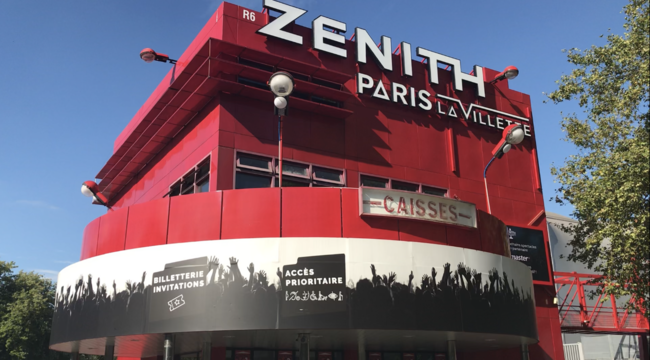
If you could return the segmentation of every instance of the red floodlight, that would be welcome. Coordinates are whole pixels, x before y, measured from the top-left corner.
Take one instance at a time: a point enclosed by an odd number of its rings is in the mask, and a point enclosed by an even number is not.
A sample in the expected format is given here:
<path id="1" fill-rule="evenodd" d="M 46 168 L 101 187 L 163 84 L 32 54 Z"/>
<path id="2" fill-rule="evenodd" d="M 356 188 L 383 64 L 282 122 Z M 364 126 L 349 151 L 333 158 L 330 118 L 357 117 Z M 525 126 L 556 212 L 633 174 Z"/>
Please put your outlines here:
<path id="1" fill-rule="evenodd" d="M 486 176 L 488 168 L 495 159 L 500 158 L 511 149 L 512 145 L 518 144 L 523 141 L 525 134 L 522 125 L 514 123 L 506 127 L 503 131 L 502 138 L 492 152 L 493 156 L 484 169 L 484 181 L 486 197 L 487 210 L 491 215 L 491 207 L 490 205 L 488 188 Z"/>
<path id="2" fill-rule="evenodd" d="M 514 66 L 507 66 L 501 73 L 497 74 L 497 76 L 489 83 L 493 84 L 502 80 L 505 79 L 511 80 L 517 77 L 519 73 L 519 70 Z"/>
<path id="3" fill-rule="evenodd" d="M 493 157 L 500 158 L 511 149 L 512 145 L 518 144 L 522 142 L 524 138 L 524 131 L 522 125 L 518 124 L 511 124 L 503 130 L 502 138 L 492 152 Z"/>
<path id="4" fill-rule="evenodd" d="M 82 183 L 81 191 L 83 195 L 89 197 L 93 197 L 94 200 L 110 209 L 112 208 L 108 204 L 108 199 L 99 191 L 98 186 L 94 181 L 86 181 Z"/>
<path id="5" fill-rule="evenodd" d="M 154 61 L 167 62 L 174 64 L 176 63 L 176 60 L 170 59 L 168 55 L 159 53 L 156 53 L 153 49 L 149 48 L 144 48 L 140 53 L 140 55 L 141 59 L 148 63 L 150 63 Z"/>

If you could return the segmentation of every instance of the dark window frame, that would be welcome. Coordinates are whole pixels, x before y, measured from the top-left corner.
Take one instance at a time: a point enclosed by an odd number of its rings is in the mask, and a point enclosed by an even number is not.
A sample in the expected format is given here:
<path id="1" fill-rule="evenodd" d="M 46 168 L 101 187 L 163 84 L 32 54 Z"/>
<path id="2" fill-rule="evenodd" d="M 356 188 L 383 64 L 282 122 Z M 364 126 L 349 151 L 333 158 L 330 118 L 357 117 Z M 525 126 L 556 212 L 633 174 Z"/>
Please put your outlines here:
<path id="1" fill-rule="evenodd" d="M 209 188 L 205 192 L 209 192 L 210 190 L 209 184 L 210 176 L 211 155 L 208 156 L 204 158 L 182 176 L 170 185 L 169 190 L 162 198 L 169 196 L 169 197 L 185 195 L 204 192 L 198 190 L 207 182 Z M 204 166 L 208 170 L 201 174 L 201 171 Z"/>
<path id="2" fill-rule="evenodd" d="M 347 182 L 346 171 L 345 169 L 336 168 L 294 160 L 283 159 L 283 169 L 286 163 L 305 166 L 307 171 L 307 175 L 299 175 L 292 173 L 288 173 L 285 169 L 283 172 L 283 181 L 287 180 L 296 182 L 307 183 L 309 187 L 345 187 Z M 267 177 L 271 179 L 271 188 L 277 188 L 279 184 L 278 170 L 279 162 L 277 157 L 243 151 L 235 151 L 235 170 L 233 174 L 233 188 L 236 189 L 237 183 L 236 181 L 237 173 L 245 173 L 254 175 Z M 245 165 L 241 165 L 240 159 L 241 155 L 254 157 L 260 159 L 266 159 L 269 164 L 271 169 L 265 170 Z M 336 172 L 340 173 L 340 181 L 331 180 L 315 176 L 315 169 Z"/>
<path id="3" fill-rule="evenodd" d="M 423 194 L 435 196 L 441 196 L 439 195 L 424 193 L 423 189 L 426 188 L 430 189 L 439 190 L 444 193 L 443 197 L 449 197 L 449 189 L 447 189 L 436 186 L 420 183 L 405 181 L 404 180 L 378 176 L 364 173 L 359 173 L 359 186 L 362 187 L 362 178 L 364 177 L 380 181 L 386 181 L 386 185 L 383 189 L 402 191 L 405 191 Z M 410 185 L 414 185 L 418 186 L 418 191 L 412 191 L 397 189 L 393 189 L 393 182 L 396 182 Z M 365 186 L 365 187 L 376 188 L 380 187 Z"/>

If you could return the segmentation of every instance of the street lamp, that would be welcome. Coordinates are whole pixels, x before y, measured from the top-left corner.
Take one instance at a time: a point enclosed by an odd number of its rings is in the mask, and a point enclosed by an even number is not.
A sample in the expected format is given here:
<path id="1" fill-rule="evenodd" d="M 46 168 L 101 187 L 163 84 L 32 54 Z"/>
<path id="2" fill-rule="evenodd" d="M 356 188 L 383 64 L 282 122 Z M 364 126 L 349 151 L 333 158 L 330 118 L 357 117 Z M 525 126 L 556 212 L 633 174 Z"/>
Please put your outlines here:
<path id="1" fill-rule="evenodd" d="M 108 199 L 99 191 L 98 186 L 94 181 L 86 181 L 82 183 L 81 192 L 84 196 L 89 197 L 93 197 L 94 200 L 112 210 L 108 203 Z"/>
<path id="2" fill-rule="evenodd" d="M 154 61 L 164 62 L 168 62 L 172 64 L 176 64 L 177 60 L 170 59 L 168 55 L 164 54 L 156 53 L 153 49 L 149 48 L 145 48 L 140 52 L 140 56 L 142 60 L 143 60 L 147 63 L 150 63 Z"/>
<path id="3" fill-rule="evenodd" d="M 165 63 L 168 62 L 174 65 L 172 70 L 172 74 L 170 78 L 170 85 L 174 82 L 175 76 L 176 64 L 177 60 L 171 59 L 166 54 L 156 53 L 153 49 L 149 48 L 144 48 L 140 53 L 140 58 L 147 63 L 150 63 L 154 61 L 157 61 Z"/>
<path id="4" fill-rule="evenodd" d="M 282 164 L 283 158 L 282 151 L 283 147 L 282 140 L 282 118 L 287 115 L 288 98 L 295 87 L 293 76 L 289 72 L 279 71 L 273 74 L 272 74 L 268 82 L 269 87 L 275 96 L 274 103 L 274 114 L 278 116 L 278 132 L 279 154 L 279 187 L 282 187 Z"/>
<path id="5" fill-rule="evenodd" d="M 489 83 L 494 84 L 505 79 L 512 80 L 518 76 L 519 72 L 519 70 L 514 66 L 507 66 L 501 73 L 497 74 L 497 76 Z"/>
<path id="6" fill-rule="evenodd" d="M 495 159 L 500 158 L 506 153 L 511 150 L 512 146 L 521 143 L 524 138 L 524 131 L 522 125 L 518 124 L 511 124 L 503 130 L 502 138 L 492 152 L 493 156 L 484 169 L 484 180 L 486 197 L 488 213 L 492 214 L 490 205 L 486 175 L 488 168 Z"/>

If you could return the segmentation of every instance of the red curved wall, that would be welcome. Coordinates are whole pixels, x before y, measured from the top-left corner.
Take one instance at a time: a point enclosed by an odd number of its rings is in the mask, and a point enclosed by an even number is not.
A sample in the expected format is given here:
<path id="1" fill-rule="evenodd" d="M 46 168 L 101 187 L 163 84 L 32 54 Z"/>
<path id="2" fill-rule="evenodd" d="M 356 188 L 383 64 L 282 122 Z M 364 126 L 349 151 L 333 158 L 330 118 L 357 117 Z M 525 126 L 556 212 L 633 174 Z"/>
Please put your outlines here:
<path id="1" fill-rule="evenodd" d="M 402 241 L 430 242 L 473 249 L 504 255 L 503 237 L 504 225 L 498 218 L 478 210 L 478 229 L 473 229 L 408 219 L 375 218 L 359 216 L 358 199 L 358 188 L 271 188 L 263 189 L 228 190 L 164 198 L 130 206 L 109 213 L 94 220 L 85 227 L 80 260 L 124 249 L 193 241 L 261 237 L 330 237 L 375 238 Z M 553 295 L 536 284 L 535 289 L 536 311 L 540 342 L 530 347 L 531 359 L 546 359 L 549 354 L 554 354 L 554 359 L 562 359 L 560 329 L 557 308 L 553 303 Z M 481 354 L 481 359 L 493 359 L 516 358 L 519 354 L 517 349 L 508 349 Z M 477 359 L 473 354 L 459 354 L 459 359 Z"/>
<path id="2" fill-rule="evenodd" d="M 478 229 L 473 229 L 408 219 L 397 219 L 359 216 L 359 197 L 357 188 L 270 188 L 264 189 L 230 190 L 187 195 L 160 199 L 134 205 L 111 212 L 92 221 L 84 231 L 81 260 L 91 257 L 121 250 L 172 243 L 225 239 L 272 237 L 333 237 L 372 238 L 444 244 L 504 255 L 504 224 L 495 217 L 481 211 L 478 212 Z"/>

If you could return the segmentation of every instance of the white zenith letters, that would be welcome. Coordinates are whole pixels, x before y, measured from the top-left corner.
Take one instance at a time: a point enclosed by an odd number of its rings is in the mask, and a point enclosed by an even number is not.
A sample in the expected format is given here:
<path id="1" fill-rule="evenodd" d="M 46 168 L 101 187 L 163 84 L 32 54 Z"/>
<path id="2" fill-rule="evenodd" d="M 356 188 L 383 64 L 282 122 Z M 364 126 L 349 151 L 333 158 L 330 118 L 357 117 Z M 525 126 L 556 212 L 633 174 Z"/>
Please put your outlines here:
<path id="1" fill-rule="evenodd" d="M 320 16 L 312 21 L 313 35 L 313 48 L 317 50 L 324 51 L 345 58 L 347 57 L 347 51 L 343 49 L 324 43 L 325 39 L 342 44 L 344 45 L 346 40 L 344 36 L 336 33 L 325 31 L 323 27 L 326 26 L 332 29 L 344 32 L 346 32 L 347 27 L 346 23 Z"/>
<path id="2" fill-rule="evenodd" d="M 450 65 L 453 69 L 453 82 L 455 91 L 463 91 L 463 80 L 476 85 L 478 97 L 485 97 L 485 83 L 483 77 L 483 67 L 474 65 L 473 75 L 461 72 L 460 60 L 437 53 L 417 46 L 417 55 L 428 60 L 429 83 L 438 84 L 438 63 Z M 313 43 L 314 49 L 345 58 L 347 57 L 347 50 L 341 47 L 337 47 L 336 44 L 345 45 L 345 37 L 337 32 L 347 31 L 347 24 L 321 15 L 312 21 Z M 303 45 L 303 37 L 282 29 L 308 11 L 273 0 L 263 0 L 265 7 L 284 13 L 257 31 L 259 33 Z M 393 71 L 391 48 L 392 44 L 391 37 L 381 36 L 381 46 L 377 46 L 366 30 L 356 27 L 355 31 L 356 51 L 356 62 L 366 64 L 369 51 L 377 64 L 385 71 Z M 401 71 L 403 76 L 412 76 L 412 65 L 411 44 L 404 42 L 400 42 Z M 373 80 L 359 75 L 357 81 L 357 89 L 374 87 Z M 422 90 L 417 95 L 423 101 L 417 106 L 427 110 L 432 106 L 428 100 L 423 100 L 430 95 Z M 399 100 L 406 105 L 404 89 L 400 88 L 393 92 L 393 101 Z M 385 88 L 378 86 L 375 92 L 375 96 L 388 99 Z M 415 102 L 411 101 L 408 105 L 416 107 Z M 412 93 L 411 99 L 415 98 Z"/>
<path id="3" fill-rule="evenodd" d="M 273 0 L 264 0 L 264 7 L 285 13 L 257 31 L 257 32 L 265 35 L 275 37 L 301 45 L 303 44 L 302 37 L 298 35 L 282 30 L 286 26 L 306 13 L 307 11 Z"/>

